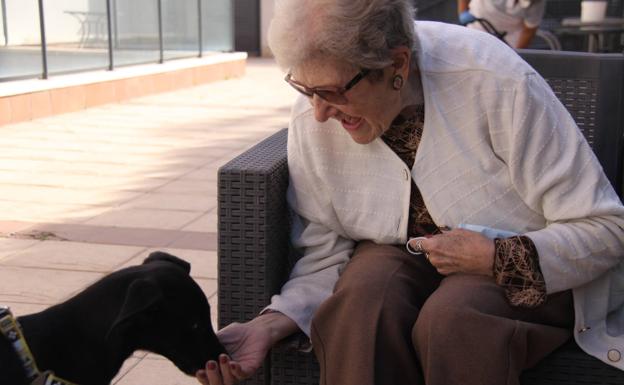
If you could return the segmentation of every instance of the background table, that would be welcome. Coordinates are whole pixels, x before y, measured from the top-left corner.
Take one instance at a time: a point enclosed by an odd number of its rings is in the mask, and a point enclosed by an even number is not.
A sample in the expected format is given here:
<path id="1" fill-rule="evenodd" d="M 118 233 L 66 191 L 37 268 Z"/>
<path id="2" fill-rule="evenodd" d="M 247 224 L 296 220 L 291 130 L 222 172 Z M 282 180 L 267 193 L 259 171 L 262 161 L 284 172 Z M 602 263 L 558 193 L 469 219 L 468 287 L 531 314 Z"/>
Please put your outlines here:
<path id="1" fill-rule="evenodd" d="M 607 17 L 603 20 L 599 22 L 581 22 L 580 18 L 576 17 L 574 18 L 564 18 L 561 23 L 561 27 L 557 29 L 556 33 L 561 35 L 566 34 L 587 36 L 587 51 L 592 52 L 596 52 L 600 50 L 604 47 L 605 39 L 607 35 L 616 35 L 619 39 L 618 45 L 622 45 L 622 35 L 624 32 L 624 18 L 612 17 Z"/>

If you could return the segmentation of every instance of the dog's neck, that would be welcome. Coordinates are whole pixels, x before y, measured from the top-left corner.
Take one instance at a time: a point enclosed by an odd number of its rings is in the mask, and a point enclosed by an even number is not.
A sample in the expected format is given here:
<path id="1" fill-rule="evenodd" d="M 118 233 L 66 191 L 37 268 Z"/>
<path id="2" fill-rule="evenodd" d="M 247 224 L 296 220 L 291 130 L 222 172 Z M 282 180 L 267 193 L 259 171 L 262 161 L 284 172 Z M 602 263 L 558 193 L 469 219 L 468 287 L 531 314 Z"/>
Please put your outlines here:
<path id="1" fill-rule="evenodd" d="M 108 385 L 120 369 L 123 363 L 133 352 L 137 347 L 122 343 L 121 339 L 109 336 L 108 332 L 113 321 L 114 315 L 106 312 L 106 307 L 98 303 L 87 303 L 85 296 L 78 296 L 64 303 L 52 307 L 40 313 L 23 316 L 18 318 L 33 355 L 40 370 L 52 370 L 56 375 L 80 385 Z M 81 362 L 77 367 L 74 362 Z M 109 293 L 113 296 L 117 293 Z"/>

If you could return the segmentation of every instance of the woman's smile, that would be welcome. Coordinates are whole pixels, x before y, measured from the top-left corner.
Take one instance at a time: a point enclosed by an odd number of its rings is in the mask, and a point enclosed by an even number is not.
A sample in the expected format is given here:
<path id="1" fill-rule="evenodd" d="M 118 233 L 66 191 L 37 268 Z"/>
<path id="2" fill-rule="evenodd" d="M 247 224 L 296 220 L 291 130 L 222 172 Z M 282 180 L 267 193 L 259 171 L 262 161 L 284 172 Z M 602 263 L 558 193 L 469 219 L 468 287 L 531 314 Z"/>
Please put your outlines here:
<path id="1" fill-rule="evenodd" d="M 360 127 L 364 121 L 364 119 L 360 117 L 352 117 L 348 115 L 343 114 L 340 119 L 341 122 L 343 127 L 348 131 L 357 131 Z"/>

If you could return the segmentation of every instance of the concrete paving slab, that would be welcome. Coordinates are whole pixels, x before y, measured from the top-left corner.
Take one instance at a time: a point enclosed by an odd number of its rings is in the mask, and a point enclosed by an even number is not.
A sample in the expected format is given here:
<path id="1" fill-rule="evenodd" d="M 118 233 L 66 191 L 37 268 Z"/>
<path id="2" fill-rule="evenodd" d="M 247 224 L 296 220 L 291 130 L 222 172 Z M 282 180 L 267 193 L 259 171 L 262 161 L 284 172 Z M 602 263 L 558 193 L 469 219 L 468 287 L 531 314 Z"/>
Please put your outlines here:
<path id="1" fill-rule="evenodd" d="M 217 279 L 217 255 L 216 251 L 204 250 L 198 250 L 180 249 L 166 247 L 162 248 L 149 248 L 144 250 L 139 254 L 123 264 L 120 268 L 141 264 L 145 258 L 147 258 L 150 253 L 157 251 L 161 251 L 169 253 L 186 261 L 191 264 L 191 276 L 195 278 L 201 279 L 203 278 L 215 280 Z M 207 294 L 213 295 L 214 293 L 211 292 Z"/>
<path id="2" fill-rule="evenodd" d="M 0 264 L 2 263 L 15 254 L 20 253 L 30 248 L 39 243 L 39 241 L 35 240 L 16 239 L 4 238 L 0 238 Z"/>
<path id="3" fill-rule="evenodd" d="M 34 224 L 28 229 L 16 233 L 11 236 L 17 238 L 48 240 L 59 240 L 99 244 L 122 245 L 152 247 L 175 247 L 184 249 L 205 250 L 216 250 L 216 234 L 212 233 L 157 229 L 158 228 L 134 228 L 121 226 L 97 226 L 93 225 L 48 223 L 46 224 Z"/>
<path id="4" fill-rule="evenodd" d="M 17 218 L 21 221 L 39 223 L 53 222 L 58 223 L 80 223 L 102 213 L 111 208 L 107 206 L 82 205 L 58 203 L 49 203 L 31 202 L 14 200 L 12 201 L 0 201 L 0 221 L 11 221 Z"/>
<path id="5" fill-rule="evenodd" d="M 114 385 L 143 385 L 147 384 L 154 385 L 197 385 L 198 383 L 194 377 L 188 376 L 176 368 L 172 363 L 165 359 L 155 358 L 149 354 L 145 359 L 141 360 L 131 371 L 122 377 L 117 382 L 113 382 Z"/>
<path id="6" fill-rule="evenodd" d="M 103 276 L 101 273 L 69 271 L 65 270 L 57 270 L 30 268 L 7 266 L 0 267 L 0 303 L 10 302 L 51 305 L 63 301 Z"/>
<path id="7" fill-rule="evenodd" d="M 15 316 L 19 316 L 37 313 L 44 310 L 49 307 L 49 305 L 43 304 L 34 304 L 19 302 L 3 301 L 2 304 L 9 307 L 14 315 Z"/>
<path id="8" fill-rule="evenodd" d="M 81 271 L 99 272 L 106 273 L 114 270 L 124 263 L 143 251 L 144 247 L 94 244 L 75 242 L 51 241 L 41 241 L 24 250 L 16 252 L 0 261 L 0 266 L 7 266 L 30 267 L 60 270 Z"/>
<path id="9" fill-rule="evenodd" d="M 84 222 L 83 224 L 101 226 L 115 226 L 121 224 L 125 227 L 129 227 L 151 229 L 164 229 L 169 230 L 180 229 L 193 222 L 203 215 L 203 210 L 199 211 L 187 211 L 153 208 L 154 209 L 144 208 L 121 207 L 123 208 L 112 209 Z"/>
<path id="10" fill-rule="evenodd" d="M 197 278 L 195 278 L 195 280 L 201 288 L 204 293 L 208 299 L 212 298 L 217 296 L 217 279 Z"/>
<path id="11" fill-rule="evenodd" d="M 180 248 L 202 250 L 216 250 L 217 242 L 216 233 L 188 231 L 180 231 L 180 235 L 171 242 L 166 245 L 166 246 L 174 248 Z"/>
<path id="12" fill-rule="evenodd" d="M 217 233 L 218 229 L 218 222 L 217 209 L 213 209 L 208 213 L 203 215 L 197 219 L 181 229 L 184 231 L 199 231 L 212 232 Z"/>
<path id="13" fill-rule="evenodd" d="M 126 360 L 117 374 L 112 380 L 112 384 L 116 384 L 126 375 L 132 370 L 141 362 L 144 357 L 138 357 L 132 356 Z"/>
<path id="14" fill-rule="evenodd" d="M 30 188 L 49 187 L 90 190 L 117 191 L 137 191 L 139 192 L 150 191 L 169 182 L 169 179 L 159 178 L 144 178 L 138 181 L 132 176 L 115 176 L 75 174 L 63 174 L 59 172 L 47 172 L 31 170 L 0 170 L 0 183 L 2 186 L 17 185 Z"/>
<path id="15" fill-rule="evenodd" d="M 190 195 L 197 194 L 205 195 L 209 192 L 212 192 L 216 184 L 217 176 L 217 171 L 213 168 L 211 168 L 205 177 L 200 179 L 191 179 L 188 175 L 179 179 L 172 181 L 153 190 L 154 193 L 159 194 L 173 193 Z"/>
<path id="16" fill-rule="evenodd" d="M 89 190 L 75 189 L 63 187 L 50 187 L 40 186 L 36 189 L 29 185 L 24 186 L 14 185 L 4 185 L 0 190 L 0 200 L 20 202 L 31 202 L 46 205 L 62 204 L 67 205 L 114 205 L 130 201 L 143 195 L 137 192 L 122 190 L 107 191 L 103 190 Z"/>
<path id="17" fill-rule="evenodd" d="M 211 310 L 211 323 L 214 329 L 217 330 L 219 325 L 218 320 L 218 313 L 216 310 L 212 310 L 213 309 L 218 309 L 218 295 L 214 295 L 208 298 L 208 299 Z"/>
<path id="18" fill-rule="evenodd" d="M 240 151 L 228 151 L 228 153 L 222 155 L 215 159 L 216 161 L 209 164 L 203 167 L 197 169 L 185 175 L 180 181 L 184 181 L 192 183 L 194 181 L 205 181 L 216 182 L 218 174 L 219 167 L 226 163 L 228 160 L 232 159 L 244 150 Z M 217 185 L 214 182 L 213 185 Z"/>
<path id="19" fill-rule="evenodd" d="M 123 208 L 163 209 L 168 210 L 175 210 L 197 212 L 203 213 L 214 209 L 217 205 L 217 200 L 214 195 L 210 196 L 204 193 L 200 194 L 199 192 L 183 194 L 168 192 L 159 193 L 155 192 L 140 195 L 122 205 Z"/>

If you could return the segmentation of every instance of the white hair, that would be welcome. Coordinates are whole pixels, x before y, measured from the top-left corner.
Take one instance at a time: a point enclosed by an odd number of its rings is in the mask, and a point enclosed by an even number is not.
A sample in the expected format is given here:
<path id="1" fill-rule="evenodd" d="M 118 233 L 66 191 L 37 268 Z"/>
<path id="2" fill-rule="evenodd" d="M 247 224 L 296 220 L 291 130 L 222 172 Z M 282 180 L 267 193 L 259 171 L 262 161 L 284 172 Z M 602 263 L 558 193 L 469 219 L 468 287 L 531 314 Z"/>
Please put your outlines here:
<path id="1" fill-rule="evenodd" d="M 391 50 L 402 45 L 412 49 L 414 39 L 413 10 L 410 0 L 276 0 L 274 16 L 269 29 L 268 42 L 276 61 L 282 69 L 286 70 L 298 67 L 308 59 L 328 57 L 346 62 L 360 68 L 380 69 L 392 63 Z"/>

